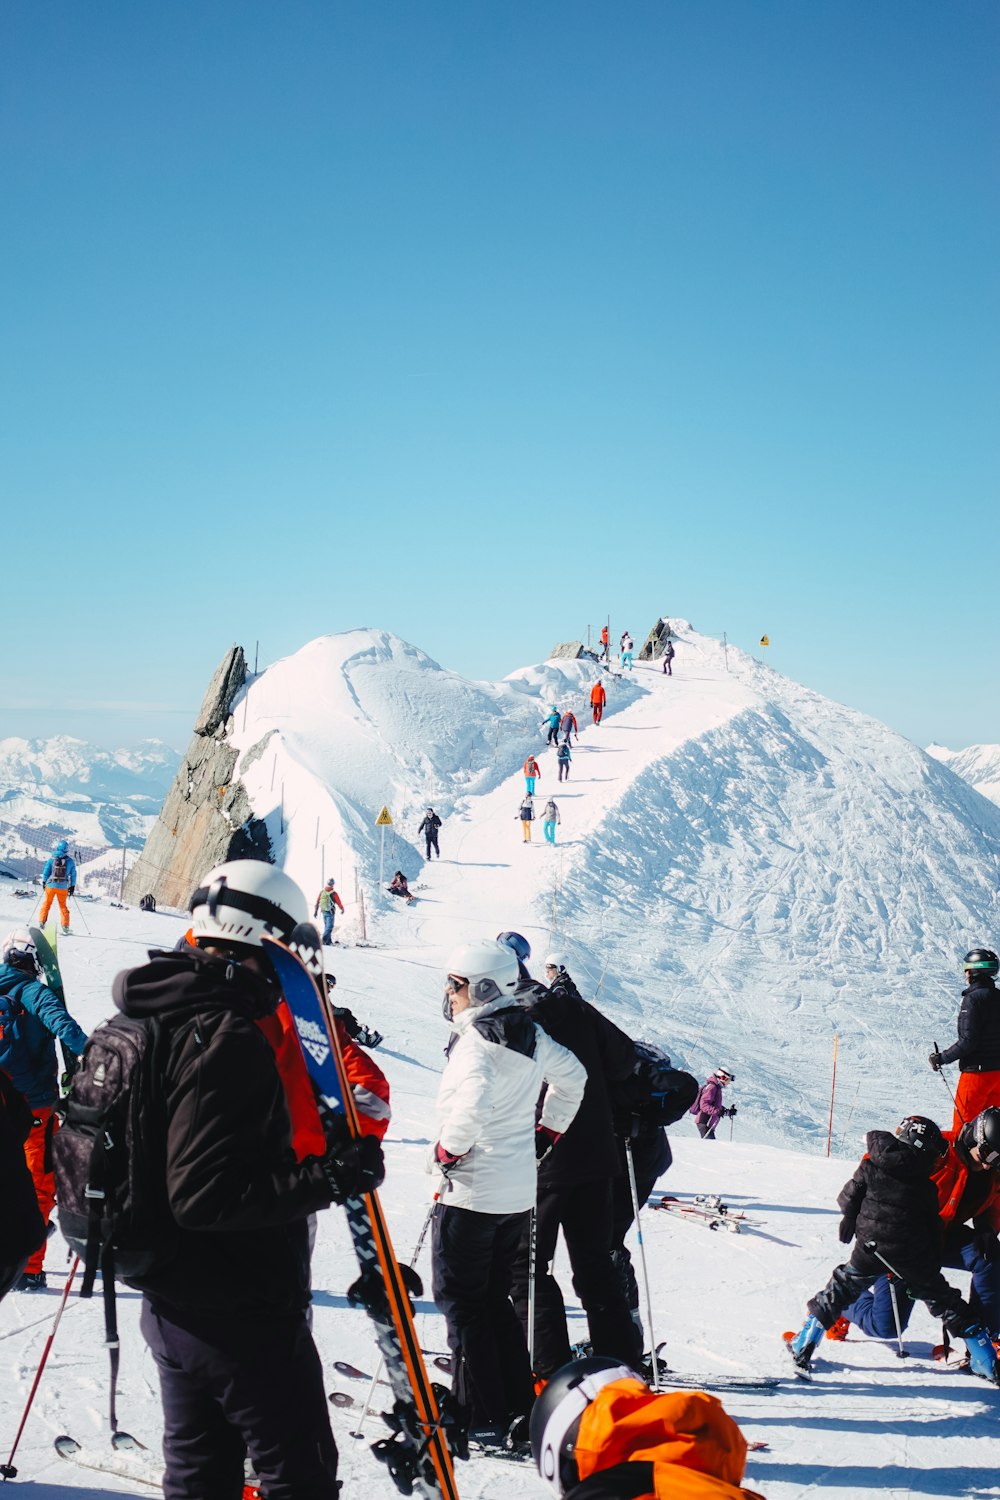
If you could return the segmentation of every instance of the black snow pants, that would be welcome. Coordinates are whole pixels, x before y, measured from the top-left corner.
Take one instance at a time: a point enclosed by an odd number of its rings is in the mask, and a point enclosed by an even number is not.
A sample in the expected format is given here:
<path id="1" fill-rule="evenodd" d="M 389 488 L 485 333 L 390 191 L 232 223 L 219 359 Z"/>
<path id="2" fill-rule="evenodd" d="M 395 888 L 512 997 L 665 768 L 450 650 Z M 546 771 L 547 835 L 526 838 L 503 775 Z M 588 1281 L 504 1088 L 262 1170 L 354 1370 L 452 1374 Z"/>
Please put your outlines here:
<path id="1" fill-rule="evenodd" d="M 626 1235 L 634 1220 L 634 1209 L 623 1147 L 622 1152 L 622 1174 L 613 1181 L 612 1226 L 612 1258 L 633 1319 L 639 1325 L 639 1295 L 636 1277 L 629 1250 L 624 1243 Z M 658 1178 L 668 1170 L 672 1162 L 672 1155 L 665 1129 L 661 1128 L 643 1132 L 630 1141 L 640 1209 L 645 1205 Z"/>
<path id="2" fill-rule="evenodd" d="M 843 1311 L 885 1274 L 886 1266 L 863 1246 L 856 1243 L 849 1262 L 835 1268 L 826 1286 L 807 1302 L 808 1311 L 829 1330 Z M 950 1285 L 939 1271 L 932 1273 L 925 1268 L 913 1269 L 904 1264 L 894 1265 L 914 1300 L 924 1301 L 933 1317 L 943 1322 L 949 1333 L 960 1335 L 977 1321 L 958 1290 Z"/>
<path id="3" fill-rule="evenodd" d="M 515 1253 L 529 1221 L 529 1212 L 494 1214 L 437 1204 L 433 1221 L 433 1297 L 446 1322 L 448 1343 L 453 1355 L 453 1389 L 459 1402 L 469 1409 L 471 1426 L 507 1427 L 514 1417 L 528 1414 L 535 1398 L 524 1332 L 510 1299 L 512 1269 Z"/>
<path id="4" fill-rule="evenodd" d="M 438 845 L 438 836 L 436 831 L 426 833 L 425 837 L 426 851 L 426 859 L 430 861 L 432 850 L 440 859 L 440 853 Z"/>
<path id="5" fill-rule="evenodd" d="M 337 1480 L 338 1454 L 331 1427 L 320 1359 L 306 1324 L 305 1312 L 287 1315 L 216 1318 L 209 1315 L 183 1315 L 153 1306 L 144 1298 L 140 1327 L 159 1370 L 164 1422 L 164 1500 L 242 1500 L 246 1454 L 268 1500 L 334 1500 L 341 1490 Z M 177 1315 L 192 1326 L 178 1326 Z"/>
<path id="6" fill-rule="evenodd" d="M 628 1304 L 612 1259 L 612 1181 L 606 1178 L 539 1192 L 536 1214 L 535 1373 L 545 1379 L 570 1360 L 571 1352 L 564 1303 L 559 1285 L 552 1274 L 552 1263 L 561 1226 L 571 1266 L 573 1286 L 586 1314 L 593 1353 L 615 1357 L 634 1367 L 642 1354 L 641 1340 L 630 1314 Z M 528 1322 L 529 1230 L 526 1225 L 514 1269 L 513 1300 L 526 1331 Z"/>

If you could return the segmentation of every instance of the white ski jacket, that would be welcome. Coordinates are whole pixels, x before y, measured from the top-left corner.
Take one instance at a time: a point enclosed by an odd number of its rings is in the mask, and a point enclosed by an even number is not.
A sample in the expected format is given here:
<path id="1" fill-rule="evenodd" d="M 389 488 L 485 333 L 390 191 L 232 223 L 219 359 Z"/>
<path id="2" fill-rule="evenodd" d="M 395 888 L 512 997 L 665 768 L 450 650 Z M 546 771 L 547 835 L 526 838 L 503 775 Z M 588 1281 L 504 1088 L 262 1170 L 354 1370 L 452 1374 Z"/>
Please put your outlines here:
<path id="1" fill-rule="evenodd" d="M 506 997 L 460 1012 L 453 1024 L 457 1036 L 450 1048 L 438 1095 L 439 1127 L 437 1139 L 450 1154 L 464 1157 L 449 1172 L 441 1193 L 441 1203 L 491 1214 L 521 1212 L 534 1206 L 536 1195 L 536 1106 L 543 1084 L 547 1084 L 540 1122 L 556 1133 L 564 1133 L 577 1112 L 586 1085 L 586 1069 L 572 1053 L 549 1037 L 515 1002 Z M 428 1170 L 438 1170 L 432 1151 Z"/>

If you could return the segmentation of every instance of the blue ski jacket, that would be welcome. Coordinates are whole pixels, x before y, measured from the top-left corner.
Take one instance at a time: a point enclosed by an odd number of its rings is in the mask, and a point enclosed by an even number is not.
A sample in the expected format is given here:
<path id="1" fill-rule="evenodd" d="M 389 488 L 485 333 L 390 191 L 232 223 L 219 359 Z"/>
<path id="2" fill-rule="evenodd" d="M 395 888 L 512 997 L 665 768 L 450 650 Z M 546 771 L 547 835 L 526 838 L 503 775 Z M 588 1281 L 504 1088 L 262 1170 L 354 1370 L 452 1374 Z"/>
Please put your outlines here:
<path id="1" fill-rule="evenodd" d="M 33 1108 L 53 1105 L 58 1097 L 58 1072 L 55 1038 L 59 1038 L 71 1052 L 80 1056 L 88 1038 L 55 994 L 43 984 L 10 965 L 0 963 L 0 1065 L 10 1076 L 15 1086 Z"/>
<path id="2" fill-rule="evenodd" d="M 74 860 L 68 853 L 64 856 L 66 860 L 66 874 L 64 878 L 53 878 L 52 873 L 54 861 L 57 856 L 54 852 L 47 861 L 43 869 L 42 880 L 43 886 L 58 889 L 66 889 L 77 884 L 77 868 Z"/>

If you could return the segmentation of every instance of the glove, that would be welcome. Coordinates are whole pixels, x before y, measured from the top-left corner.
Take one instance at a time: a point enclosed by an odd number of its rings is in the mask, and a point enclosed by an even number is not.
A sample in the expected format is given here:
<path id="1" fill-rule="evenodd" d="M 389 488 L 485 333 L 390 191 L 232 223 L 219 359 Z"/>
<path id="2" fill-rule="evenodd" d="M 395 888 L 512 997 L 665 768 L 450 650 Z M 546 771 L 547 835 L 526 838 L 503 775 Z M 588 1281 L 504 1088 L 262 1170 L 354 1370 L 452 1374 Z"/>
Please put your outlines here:
<path id="1" fill-rule="evenodd" d="M 384 1159 L 380 1143 L 372 1136 L 358 1136 L 332 1144 L 320 1163 L 331 1189 L 332 1202 L 343 1203 L 347 1198 L 367 1194 L 377 1189 L 384 1179 Z"/>
<path id="2" fill-rule="evenodd" d="M 536 1160 L 539 1164 L 547 1158 L 562 1135 L 543 1125 L 539 1125 L 536 1130 L 535 1137 L 535 1148 Z"/>
<path id="3" fill-rule="evenodd" d="M 987 1259 L 996 1259 L 1000 1251 L 1000 1245 L 996 1231 L 989 1229 L 982 1229 L 975 1232 L 970 1243 L 977 1253 Z"/>
<path id="4" fill-rule="evenodd" d="M 928 1061 L 931 1067 L 935 1072 L 940 1071 L 943 1064 L 941 1054 L 936 1050 L 929 1055 Z"/>
<path id="5" fill-rule="evenodd" d="M 439 1140 L 434 1147 L 434 1160 L 444 1177 L 448 1177 L 458 1164 L 462 1162 L 469 1153 L 452 1154 Z"/>
<path id="6" fill-rule="evenodd" d="M 723 1110 L 723 1113 L 730 1118 L 734 1118 L 737 1113 L 737 1106 L 733 1105 Z"/>
<path id="7" fill-rule="evenodd" d="M 71 897 L 75 896 L 75 888 L 76 890 L 75 884 L 69 886 L 68 891 L 68 895 Z"/>
<path id="8" fill-rule="evenodd" d="M 838 1236 L 841 1243 L 846 1244 L 850 1243 L 854 1237 L 855 1231 L 855 1220 L 846 1216 L 840 1220 L 838 1231 Z"/>

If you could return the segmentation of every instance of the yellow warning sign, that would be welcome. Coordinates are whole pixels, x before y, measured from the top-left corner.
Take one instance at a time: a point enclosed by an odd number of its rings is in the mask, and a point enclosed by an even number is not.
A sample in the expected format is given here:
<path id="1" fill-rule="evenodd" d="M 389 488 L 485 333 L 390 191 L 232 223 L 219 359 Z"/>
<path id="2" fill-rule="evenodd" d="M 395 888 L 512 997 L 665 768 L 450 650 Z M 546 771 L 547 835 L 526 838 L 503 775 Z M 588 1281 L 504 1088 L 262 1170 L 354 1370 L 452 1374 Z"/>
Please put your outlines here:
<path id="1" fill-rule="evenodd" d="M 766 647 L 770 644 L 768 635 L 764 634 L 760 639 L 760 645 Z"/>
<path id="2" fill-rule="evenodd" d="M 384 804 L 376 820 L 376 826 L 391 826 L 393 821 L 387 807 Z"/>

